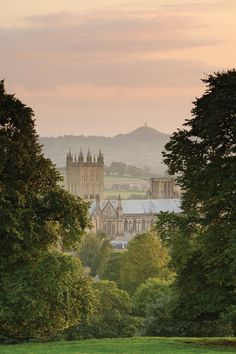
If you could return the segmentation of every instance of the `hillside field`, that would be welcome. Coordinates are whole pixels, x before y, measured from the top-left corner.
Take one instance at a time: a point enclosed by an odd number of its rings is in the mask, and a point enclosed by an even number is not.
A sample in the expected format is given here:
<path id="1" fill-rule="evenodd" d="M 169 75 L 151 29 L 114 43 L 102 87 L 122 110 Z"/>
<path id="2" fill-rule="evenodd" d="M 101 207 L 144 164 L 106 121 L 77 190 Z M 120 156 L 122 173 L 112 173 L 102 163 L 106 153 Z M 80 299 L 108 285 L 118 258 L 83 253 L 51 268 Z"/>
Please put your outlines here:
<path id="1" fill-rule="evenodd" d="M 184 338 L 155 338 L 144 337 L 142 338 L 112 339 L 98 339 L 67 342 L 54 342 L 37 344 L 31 343 L 32 344 L 9 345 L 0 345 L 0 354 L 73 354 L 87 354 L 92 353 L 97 354 L 101 353 L 126 354 L 172 354 L 176 353 L 187 354 L 223 354 L 236 352 L 236 338 L 227 339 L 219 338 L 210 339 Z"/>

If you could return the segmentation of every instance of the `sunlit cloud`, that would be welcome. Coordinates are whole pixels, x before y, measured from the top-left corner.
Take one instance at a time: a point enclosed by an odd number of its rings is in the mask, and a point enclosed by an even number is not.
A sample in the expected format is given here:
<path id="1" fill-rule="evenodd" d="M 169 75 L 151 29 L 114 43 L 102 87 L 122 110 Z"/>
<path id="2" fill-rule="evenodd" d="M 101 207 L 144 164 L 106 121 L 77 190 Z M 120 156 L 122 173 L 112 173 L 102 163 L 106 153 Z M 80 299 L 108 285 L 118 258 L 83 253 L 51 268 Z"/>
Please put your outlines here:
<path id="1" fill-rule="evenodd" d="M 185 86 L 191 83 L 191 78 L 198 76 L 201 63 L 193 60 L 169 59 L 168 53 L 166 59 L 152 59 L 155 55 L 188 48 L 215 46 L 220 41 L 212 38 L 207 38 L 194 34 L 194 30 L 202 26 L 194 17 L 184 16 L 169 16 L 165 14 L 156 12 L 119 12 L 97 12 L 84 16 L 77 14 L 67 13 L 51 14 L 44 16 L 35 16 L 25 19 L 32 26 L 18 28 L 2 29 L 0 36 L 1 46 L 4 53 L 0 60 L 3 69 L 7 68 L 9 73 L 14 73 L 14 80 L 30 87 L 45 86 L 55 86 L 61 84 L 78 83 L 86 85 L 107 86 L 128 86 L 132 87 L 141 86 L 147 87 L 172 85 L 173 86 Z"/>
<path id="2" fill-rule="evenodd" d="M 164 121 L 158 121 L 158 129 L 171 129 L 171 121 L 175 129 L 178 120 L 188 114 L 193 98 L 200 93 L 202 88 L 200 80 L 204 75 L 220 68 L 206 62 L 202 54 L 210 48 L 216 50 L 225 42 L 224 36 L 215 36 L 208 29 L 209 24 L 199 13 L 222 7 L 224 2 L 217 1 L 210 4 L 196 2 L 189 4 L 183 2 L 178 5 L 169 3 L 152 10 L 133 6 L 96 9 L 85 12 L 64 12 L 27 16 L 15 27 L 0 27 L 0 37 L 1 53 L 0 60 L 2 76 L 13 90 L 35 110 L 40 134 L 54 136 L 53 129 L 63 131 L 70 120 L 69 128 L 73 129 L 73 117 L 78 116 L 84 130 L 88 121 L 93 120 L 92 129 L 104 127 L 111 130 L 115 127 L 111 120 L 119 118 L 120 124 L 130 124 L 136 121 L 135 126 L 149 116 L 150 122 L 155 122 L 157 115 L 164 117 Z M 100 122 L 95 124 L 94 117 Z"/>
<path id="3" fill-rule="evenodd" d="M 193 2 L 181 2 L 177 4 L 171 3 L 163 4 L 162 7 L 169 10 L 176 11 L 186 12 L 203 11 L 214 11 L 222 10 L 228 7 L 232 1 L 233 0 L 218 0 L 220 1 L 215 0 L 217 1 L 207 2 L 203 2 L 199 1 Z"/>

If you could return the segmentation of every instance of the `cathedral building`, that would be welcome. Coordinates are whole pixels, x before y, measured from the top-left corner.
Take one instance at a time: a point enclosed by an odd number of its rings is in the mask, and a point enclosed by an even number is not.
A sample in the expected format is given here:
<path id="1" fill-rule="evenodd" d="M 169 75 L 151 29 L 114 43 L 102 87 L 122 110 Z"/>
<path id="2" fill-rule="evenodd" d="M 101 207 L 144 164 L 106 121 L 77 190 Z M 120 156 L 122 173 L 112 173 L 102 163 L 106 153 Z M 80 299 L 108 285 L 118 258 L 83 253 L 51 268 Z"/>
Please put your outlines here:
<path id="1" fill-rule="evenodd" d="M 94 200 L 101 197 L 104 191 L 104 160 L 103 155 L 100 150 L 98 156 L 92 157 L 90 150 L 88 150 L 86 158 L 81 150 L 78 156 L 73 156 L 70 150 L 67 155 L 66 162 L 66 189 L 72 194 L 83 198 L 87 200 Z"/>
<path id="2" fill-rule="evenodd" d="M 170 212 L 179 213 L 181 212 L 179 199 L 167 199 L 145 200 L 122 200 L 120 197 L 116 200 L 99 200 L 99 197 L 91 204 L 90 214 L 92 219 L 93 231 L 96 232 L 101 231 L 105 233 L 113 239 L 128 240 L 132 239 L 136 234 L 148 231 L 150 231 L 154 223 L 155 223 L 160 212 Z"/>
<path id="3" fill-rule="evenodd" d="M 100 150 L 98 156 L 92 157 L 90 150 L 87 154 L 86 158 L 81 150 L 78 156 L 73 156 L 71 151 L 67 154 L 66 163 L 66 188 L 72 194 L 83 198 L 92 202 L 90 209 L 90 215 L 93 227 L 93 232 L 97 232 L 102 231 L 115 240 L 130 241 L 136 234 L 144 232 L 150 231 L 160 212 L 170 212 L 181 213 L 179 194 L 175 192 L 175 184 L 172 178 L 151 179 L 151 199 L 143 200 L 122 200 L 119 196 L 117 200 L 104 200 L 102 197 L 104 190 L 104 160 L 103 155 Z"/>

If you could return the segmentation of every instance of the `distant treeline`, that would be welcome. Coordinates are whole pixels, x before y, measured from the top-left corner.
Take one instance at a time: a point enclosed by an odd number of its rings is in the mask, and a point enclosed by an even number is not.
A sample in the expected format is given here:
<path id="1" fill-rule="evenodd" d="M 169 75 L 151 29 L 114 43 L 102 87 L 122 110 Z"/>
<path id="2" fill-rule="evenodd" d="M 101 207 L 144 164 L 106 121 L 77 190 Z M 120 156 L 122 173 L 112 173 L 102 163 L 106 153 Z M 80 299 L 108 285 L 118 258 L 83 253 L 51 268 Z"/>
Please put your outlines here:
<path id="1" fill-rule="evenodd" d="M 112 162 L 110 165 L 105 167 L 105 171 L 106 175 L 110 176 L 114 176 L 125 177 L 125 176 L 134 178 L 138 178 L 151 177 L 155 175 L 150 171 L 150 167 L 149 166 L 145 166 L 144 168 L 137 167 L 132 165 L 127 165 L 126 163 L 122 162 Z"/>

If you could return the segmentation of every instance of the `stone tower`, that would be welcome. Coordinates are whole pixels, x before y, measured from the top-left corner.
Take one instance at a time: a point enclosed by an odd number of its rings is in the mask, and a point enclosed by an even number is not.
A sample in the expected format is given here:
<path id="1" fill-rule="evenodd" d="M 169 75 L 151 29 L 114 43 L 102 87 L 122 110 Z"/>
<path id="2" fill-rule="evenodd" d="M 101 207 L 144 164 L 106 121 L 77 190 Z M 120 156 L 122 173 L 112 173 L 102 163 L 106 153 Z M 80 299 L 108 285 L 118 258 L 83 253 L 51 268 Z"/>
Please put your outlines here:
<path id="1" fill-rule="evenodd" d="M 78 156 L 73 156 L 70 150 L 67 155 L 66 160 L 66 187 L 68 191 L 72 194 L 83 198 L 89 200 L 93 200 L 101 197 L 104 190 L 104 160 L 103 155 L 100 150 L 98 156 L 92 157 L 90 150 L 88 150 L 86 158 L 81 150 Z"/>
<path id="2" fill-rule="evenodd" d="M 151 178 L 150 181 L 150 198 L 153 199 L 171 199 L 180 198 L 181 193 L 179 187 L 177 186 L 173 177 L 169 176 L 170 177 Z"/>

